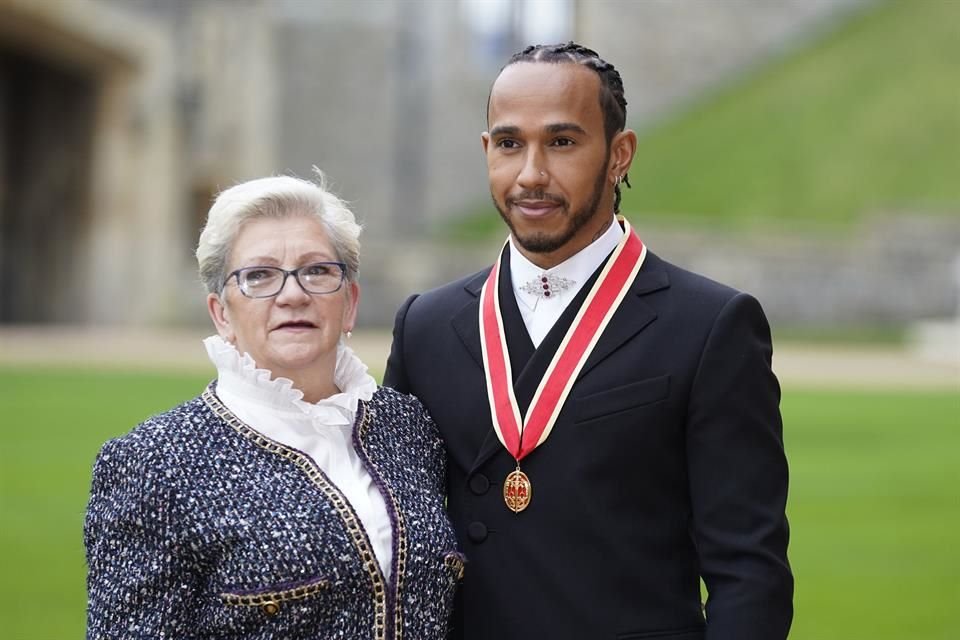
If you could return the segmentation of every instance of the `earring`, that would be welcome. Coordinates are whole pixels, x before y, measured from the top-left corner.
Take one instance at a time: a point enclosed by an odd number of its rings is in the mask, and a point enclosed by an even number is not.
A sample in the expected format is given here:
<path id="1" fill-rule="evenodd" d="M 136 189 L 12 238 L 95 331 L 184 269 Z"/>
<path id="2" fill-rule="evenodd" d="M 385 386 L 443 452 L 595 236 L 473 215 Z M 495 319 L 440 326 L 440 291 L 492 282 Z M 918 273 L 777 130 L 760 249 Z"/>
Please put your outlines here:
<path id="1" fill-rule="evenodd" d="M 348 330 L 345 333 L 346 338 L 349 339 L 352 337 L 352 331 Z"/>
<path id="2" fill-rule="evenodd" d="M 617 174 L 614 178 L 614 185 L 617 186 L 621 184 L 622 180 L 622 176 L 618 175 Z"/>
<path id="3" fill-rule="evenodd" d="M 543 171 L 539 171 L 539 174 L 541 177 L 545 177 L 546 175 L 547 174 Z"/>

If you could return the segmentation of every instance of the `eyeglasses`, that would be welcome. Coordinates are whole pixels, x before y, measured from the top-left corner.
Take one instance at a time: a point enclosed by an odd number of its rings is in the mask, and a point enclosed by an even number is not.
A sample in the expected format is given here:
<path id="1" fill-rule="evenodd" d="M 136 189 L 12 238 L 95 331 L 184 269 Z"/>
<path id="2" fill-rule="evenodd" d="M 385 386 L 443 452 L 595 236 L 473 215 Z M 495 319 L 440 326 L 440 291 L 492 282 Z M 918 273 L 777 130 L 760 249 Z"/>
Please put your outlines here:
<path id="1" fill-rule="evenodd" d="M 265 298 L 277 296 L 282 290 L 288 277 L 292 275 L 300 287 L 309 294 L 327 294 L 336 292 L 341 288 L 346 275 L 346 264 L 341 262 L 318 262 L 291 270 L 270 266 L 256 266 L 241 268 L 229 274 L 224 282 L 224 287 L 228 284 L 231 278 L 235 277 L 241 293 L 250 298 Z"/>

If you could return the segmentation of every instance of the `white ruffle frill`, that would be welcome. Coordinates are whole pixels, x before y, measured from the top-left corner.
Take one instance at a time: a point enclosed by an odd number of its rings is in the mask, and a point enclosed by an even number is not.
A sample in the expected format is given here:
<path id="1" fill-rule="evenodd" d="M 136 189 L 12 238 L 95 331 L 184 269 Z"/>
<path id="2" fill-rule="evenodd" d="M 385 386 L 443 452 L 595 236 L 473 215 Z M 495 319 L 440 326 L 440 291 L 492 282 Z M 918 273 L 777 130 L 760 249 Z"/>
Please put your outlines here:
<path id="1" fill-rule="evenodd" d="M 339 343 L 333 383 L 342 391 L 314 403 L 303 401 L 303 392 L 294 387 L 291 380 L 281 377 L 273 378 L 269 370 L 257 368 L 253 358 L 247 353 L 241 353 L 232 345 L 216 335 L 207 338 L 203 341 L 210 359 L 218 370 L 218 396 L 224 385 L 230 390 L 242 390 L 245 395 L 254 401 L 284 412 L 293 410 L 310 417 L 317 426 L 352 425 L 360 400 L 369 401 L 376 389 L 377 383 L 368 373 L 368 369 L 349 347 Z"/>

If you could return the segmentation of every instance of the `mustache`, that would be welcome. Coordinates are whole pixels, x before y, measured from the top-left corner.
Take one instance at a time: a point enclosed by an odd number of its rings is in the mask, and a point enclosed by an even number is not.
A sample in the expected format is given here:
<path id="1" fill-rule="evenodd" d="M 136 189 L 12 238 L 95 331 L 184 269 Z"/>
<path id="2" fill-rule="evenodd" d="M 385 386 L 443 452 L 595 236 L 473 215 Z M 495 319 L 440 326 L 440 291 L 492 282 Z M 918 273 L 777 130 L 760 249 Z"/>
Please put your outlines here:
<path id="1" fill-rule="evenodd" d="M 562 207 L 568 206 L 566 200 L 560 196 L 548 193 L 541 189 L 536 190 L 526 190 L 514 195 L 508 196 L 505 201 L 508 206 L 515 205 L 517 202 L 525 200 L 532 200 L 549 202 Z"/>

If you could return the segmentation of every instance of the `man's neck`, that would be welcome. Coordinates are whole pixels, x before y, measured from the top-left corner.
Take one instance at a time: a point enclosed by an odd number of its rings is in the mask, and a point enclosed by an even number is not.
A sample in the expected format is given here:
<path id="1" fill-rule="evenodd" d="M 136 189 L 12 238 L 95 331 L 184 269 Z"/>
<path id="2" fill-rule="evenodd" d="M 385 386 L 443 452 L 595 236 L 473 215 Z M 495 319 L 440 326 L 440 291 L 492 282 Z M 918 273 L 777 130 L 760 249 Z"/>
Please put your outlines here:
<path id="1" fill-rule="evenodd" d="M 521 254 L 532 263 L 543 270 L 549 270 L 564 262 L 598 240 L 608 230 L 615 219 L 613 214 L 603 217 L 602 223 L 588 241 L 578 243 L 570 242 L 556 250 L 551 252 L 530 252 L 513 239 L 513 243 Z"/>

